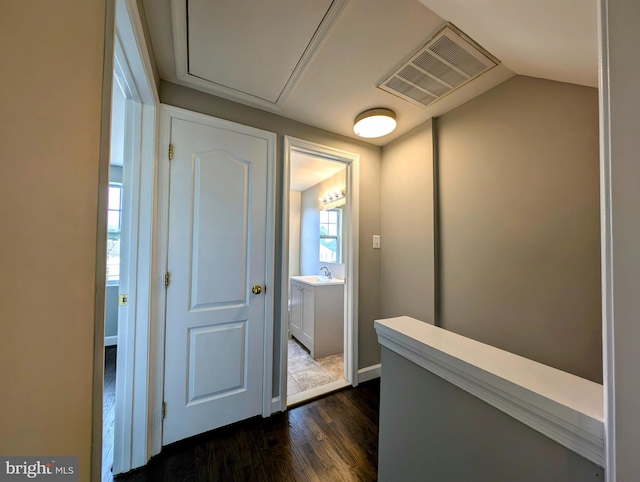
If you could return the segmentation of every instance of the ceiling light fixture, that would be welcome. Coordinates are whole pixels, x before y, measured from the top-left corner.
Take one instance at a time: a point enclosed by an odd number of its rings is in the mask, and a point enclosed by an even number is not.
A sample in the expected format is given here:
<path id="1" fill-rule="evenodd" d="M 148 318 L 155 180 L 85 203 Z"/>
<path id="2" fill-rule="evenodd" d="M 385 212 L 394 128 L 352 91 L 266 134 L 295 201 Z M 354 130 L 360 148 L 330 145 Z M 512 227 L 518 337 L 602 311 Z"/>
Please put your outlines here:
<path id="1" fill-rule="evenodd" d="M 389 109 L 383 108 L 375 108 L 363 112 L 356 117 L 354 121 L 354 131 L 356 135 L 366 138 L 376 138 L 386 135 L 395 130 L 397 124 L 395 118 L 395 113 Z"/>

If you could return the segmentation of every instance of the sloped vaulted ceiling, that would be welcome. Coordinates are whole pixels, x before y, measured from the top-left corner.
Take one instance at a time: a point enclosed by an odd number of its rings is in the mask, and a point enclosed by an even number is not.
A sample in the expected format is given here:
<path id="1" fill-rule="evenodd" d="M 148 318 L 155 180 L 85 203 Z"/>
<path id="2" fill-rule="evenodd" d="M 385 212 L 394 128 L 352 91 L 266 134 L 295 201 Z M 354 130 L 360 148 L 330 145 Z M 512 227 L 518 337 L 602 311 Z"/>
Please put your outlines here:
<path id="1" fill-rule="evenodd" d="M 144 0 L 154 50 L 161 78 L 279 114 L 296 120 L 354 138 L 353 119 L 362 111 L 377 107 L 391 108 L 397 113 L 398 128 L 391 134 L 368 142 L 384 145 L 431 117 L 441 115 L 513 76 L 514 72 L 556 80 L 592 85 L 597 77 L 597 56 L 592 51 L 596 41 L 595 22 L 592 26 L 590 4 L 596 1 L 549 0 L 530 2 L 523 0 L 490 0 L 479 2 L 468 0 L 272 0 Z M 420 107 L 376 87 L 434 36 L 448 21 L 453 23 L 500 61 L 498 65 L 462 87 L 427 107 Z M 559 25 L 569 26 L 564 31 L 564 44 L 560 45 Z M 536 60 L 543 50 L 547 55 L 550 48 L 554 52 L 542 61 Z M 550 29 L 556 36 L 544 41 L 543 37 Z M 551 30 L 543 19 L 553 18 Z M 481 3 L 486 11 L 478 12 Z M 527 19 L 537 20 L 529 25 Z"/>

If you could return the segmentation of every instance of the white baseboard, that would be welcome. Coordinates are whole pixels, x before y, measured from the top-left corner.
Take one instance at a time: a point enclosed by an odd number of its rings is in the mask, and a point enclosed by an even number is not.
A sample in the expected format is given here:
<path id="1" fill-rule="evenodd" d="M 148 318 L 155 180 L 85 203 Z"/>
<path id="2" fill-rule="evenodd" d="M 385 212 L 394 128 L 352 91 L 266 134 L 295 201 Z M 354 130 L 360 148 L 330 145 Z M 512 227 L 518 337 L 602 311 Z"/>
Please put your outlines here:
<path id="1" fill-rule="evenodd" d="M 118 336 L 116 335 L 114 336 L 106 336 L 105 339 L 105 346 L 112 346 L 117 345 L 118 340 Z"/>
<path id="2" fill-rule="evenodd" d="M 375 379 L 380 377 L 381 373 L 381 364 L 372 365 L 358 370 L 358 383 L 361 383 Z"/>

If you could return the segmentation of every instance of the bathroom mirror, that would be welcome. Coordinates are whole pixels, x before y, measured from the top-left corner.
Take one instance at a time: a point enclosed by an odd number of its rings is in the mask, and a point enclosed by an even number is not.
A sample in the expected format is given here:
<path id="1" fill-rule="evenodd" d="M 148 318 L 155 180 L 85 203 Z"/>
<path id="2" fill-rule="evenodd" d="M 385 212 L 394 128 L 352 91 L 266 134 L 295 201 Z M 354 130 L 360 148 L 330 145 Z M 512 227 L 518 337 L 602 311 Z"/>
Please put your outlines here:
<path id="1" fill-rule="evenodd" d="M 319 251 L 319 261 L 329 263 L 342 263 L 342 207 L 320 211 L 319 232 L 320 236 Z"/>

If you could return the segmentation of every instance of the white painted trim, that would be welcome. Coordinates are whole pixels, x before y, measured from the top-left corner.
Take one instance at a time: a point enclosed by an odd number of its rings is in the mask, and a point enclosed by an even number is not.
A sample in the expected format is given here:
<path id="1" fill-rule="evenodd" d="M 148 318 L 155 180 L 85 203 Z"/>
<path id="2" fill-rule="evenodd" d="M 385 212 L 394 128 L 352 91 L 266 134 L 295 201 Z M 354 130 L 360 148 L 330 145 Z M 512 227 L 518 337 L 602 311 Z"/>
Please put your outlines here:
<path id="1" fill-rule="evenodd" d="M 611 174 L 611 137 L 609 85 L 608 28 L 608 0 L 598 0 L 598 34 L 599 80 L 600 180 L 601 244 L 601 250 L 603 357 L 604 410 L 605 416 L 605 456 L 606 460 L 605 479 L 610 482 L 616 482 L 615 396 L 614 329 L 613 257 L 612 249 L 613 245 Z"/>
<path id="2" fill-rule="evenodd" d="M 273 397 L 271 400 L 271 413 L 276 413 L 281 411 L 281 398 L 282 397 L 278 396 L 277 397 Z"/>
<path id="3" fill-rule="evenodd" d="M 352 192 L 351 197 L 347 191 L 347 210 L 350 222 L 347 229 L 350 241 L 348 248 L 348 259 L 345 273 L 346 279 L 345 332 L 345 339 L 351 351 L 345 354 L 345 371 L 347 380 L 352 382 L 353 386 L 357 386 L 358 382 L 359 339 L 358 335 L 359 331 L 359 214 L 360 188 L 360 159 L 358 155 L 351 162 L 347 171 L 347 189 Z"/>
<path id="4" fill-rule="evenodd" d="M 148 139 L 143 139 L 140 155 L 141 161 L 140 204 L 140 232 L 138 242 L 139 247 L 146 247 L 147 251 L 139 258 L 139 271 L 145 274 L 144 278 L 138 278 L 138 296 L 136 317 L 137 323 L 146 327 L 146 332 L 141 332 L 138 336 L 143 338 L 139 340 L 145 349 L 140 351 L 145 355 L 141 359 L 140 383 L 146 383 L 146 404 L 145 443 L 146 447 L 144 460 L 139 463 L 145 464 L 154 455 L 159 453 L 161 447 L 158 442 L 161 436 L 155 429 L 152 420 L 161 413 L 161 400 L 154 396 L 157 389 L 158 380 L 154 375 L 154 360 L 157 348 L 152 342 L 157 336 L 153 322 L 155 269 L 154 238 L 156 226 L 156 190 L 158 171 L 158 151 L 159 101 L 142 105 L 142 132 Z M 149 80 L 154 79 L 149 66 Z"/>
<path id="5" fill-rule="evenodd" d="M 351 383 L 344 379 L 335 381 L 297 393 L 287 397 L 286 402 L 287 406 L 298 404 L 305 402 L 351 385 Z"/>
<path id="6" fill-rule="evenodd" d="M 275 276 L 276 241 L 275 237 L 276 199 L 276 149 L 277 137 L 276 133 L 259 130 L 255 130 L 267 139 L 268 144 L 267 183 L 267 204 L 266 209 L 267 213 L 266 226 L 265 285 L 265 321 L 263 375 L 263 417 L 269 417 L 272 412 L 273 378 L 274 342 Z M 248 126 L 242 126 L 244 131 L 248 130 Z"/>
<path id="7" fill-rule="evenodd" d="M 161 409 L 164 397 L 164 356 L 166 305 L 166 290 L 164 284 L 164 277 L 167 270 L 168 235 L 169 203 L 169 170 L 168 149 L 171 137 L 171 130 L 170 115 L 162 103 L 158 111 L 158 138 L 156 221 L 156 227 L 153 240 L 154 264 L 152 300 L 152 324 L 155 335 L 153 339 L 154 355 L 151 366 L 153 373 L 152 377 L 155 387 L 152 393 L 154 410 L 153 417 L 150 422 L 154 432 L 153 440 L 155 453 L 160 453 L 162 446 L 163 423 Z"/>
<path id="8" fill-rule="evenodd" d="M 277 137 L 275 133 L 202 114 L 176 107 L 162 104 L 160 111 L 160 131 L 159 148 L 161 153 L 168 153 L 168 148 L 171 138 L 171 120 L 174 118 L 248 134 L 267 140 L 267 201 L 265 275 L 266 288 L 275 287 L 275 194 L 276 188 L 275 163 L 276 143 Z M 162 338 L 162 353 L 158 350 L 156 360 L 159 380 L 164 380 L 164 336 L 166 321 L 166 291 L 161 281 L 167 268 L 168 250 L 168 229 L 170 161 L 166 155 L 160 155 L 158 167 L 158 227 L 156 241 L 156 262 L 158 269 L 156 279 L 156 314 L 154 318 L 157 329 L 158 348 L 160 348 L 160 338 Z M 271 416 L 273 403 L 272 394 L 274 322 L 274 297 L 275 289 L 267 289 L 265 296 L 265 310 L 262 411 L 262 417 Z M 160 417 L 160 428 L 162 422 Z"/>
<path id="9" fill-rule="evenodd" d="M 112 346 L 116 346 L 118 343 L 118 336 L 116 335 L 112 335 L 114 336 L 106 336 L 105 338 L 104 345 L 105 347 Z"/>
<path id="10" fill-rule="evenodd" d="M 280 365 L 280 377 L 281 411 L 286 410 L 286 404 L 299 402 L 291 402 L 291 397 L 286 397 L 287 389 L 288 305 L 289 269 L 289 218 L 290 202 L 289 197 L 291 152 L 297 152 L 315 157 L 344 163 L 346 167 L 346 209 L 349 221 L 346 236 L 348 240 L 347 253 L 347 261 L 345 269 L 345 351 L 345 377 L 348 383 L 358 386 L 358 278 L 359 274 L 358 261 L 359 231 L 359 169 L 360 155 L 285 135 L 284 142 L 282 222 L 281 281 L 280 332 L 281 336 Z M 327 390 L 327 385 L 320 387 Z"/>
<path id="11" fill-rule="evenodd" d="M 333 0 L 332 4 L 318 27 L 306 49 L 284 87 L 276 102 L 278 109 L 282 110 L 289 96 L 323 45 L 335 23 L 350 0 Z"/>
<path id="12" fill-rule="evenodd" d="M 190 74 L 188 70 L 188 40 L 187 11 L 186 0 L 171 0 L 171 7 L 174 53 L 176 69 L 176 75 L 180 84 L 240 103 L 277 113 L 281 111 L 288 97 L 302 77 L 328 36 L 333 26 L 350 0 L 334 0 L 285 85 L 276 102 L 270 101 Z"/>
<path id="13" fill-rule="evenodd" d="M 377 378 L 380 378 L 381 374 L 381 364 L 376 364 L 358 370 L 358 379 L 359 383 L 363 383 Z"/>
<path id="14" fill-rule="evenodd" d="M 281 244 L 281 268 L 280 309 L 280 363 L 279 367 L 280 377 L 280 411 L 286 411 L 287 407 L 288 348 L 289 330 L 289 321 L 290 319 L 288 301 L 289 295 L 289 253 L 290 246 L 289 242 L 290 224 L 290 192 L 291 151 L 290 139 L 285 135 L 284 142 L 283 173 L 282 178 L 283 185 L 281 221 L 282 225 Z"/>
<path id="15" fill-rule="evenodd" d="M 138 277 L 137 260 L 138 254 L 139 188 L 140 163 L 136 154 L 140 152 L 142 137 L 140 104 L 127 99 L 125 112 L 124 175 L 123 179 L 124 205 L 121 242 L 120 279 L 119 292 L 128 294 L 129 304 L 125 306 L 118 306 L 118 318 L 119 354 L 116 361 L 116 388 L 113 463 L 113 473 L 118 474 L 132 469 L 135 450 L 133 445 L 134 415 L 136 401 L 135 390 L 136 329 L 137 281 Z M 123 54 L 117 34 L 116 49 L 116 64 L 128 69 L 126 58 L 119 56 Z M 138 98 L 137 89 L 131 85 L 133 96 Z M 128 78 L 133 76 L 127 71 Z"/>
<path id="16" fill-rule="evenodd" d="M 466 391 L 600 466 L 604 466 L 604 428 L 602 406 L 602 386 L 598 384 L 453 333 L 409 317 L 400 317 L 374 322 L 379 341 L 382 345 Z"/>
<path id="17" fill-rule="evenodd" d="M 153 331 L 150 321 L 151 287 L 153 263 L 152 258 L 152 239 L 154 227 L 157 105 L 159 100 L 136 0 L 116 0 L 115 29 L 116 44 L 115 49 L 116 63 L 126 81 L 129 99 L 127 126 L 128 145 L 127 150 L 129 174 L 126 178 L 125 192 L 129 202 L 125 219 L 129 232 L 126 242 L 125 276 L 123 289 L 129 294 L 129 305 L 119 308 L 118 356 L 116 374 L 115 428 L 114 433 L 114 475 L 145 465 L 153 453 L 151 439 L 154 433 L 148 422 L 149 412 L 153 411 L 153 398 L 149 396 L 149 390 L 153 385 L 153 368 L 149 362 L 153 349 L 151 342 Z"/>
<path id="18" fill-rule="evenodd" d="M 100 480 L 102 471 L 102 457 L 104 374 L 105 304 L 106 276 L 107 230 L 107 203 L 109 180 L 110 148 L 110 129 L 112 86 L 113 76 L 113 53 L 115 38 L 115 0 L 106 0 L 105 5 L 105 34 L 104 41 L 100 125 L 100 139 L 98 169 L 98 191 L 96 237 L 95 280 L 93 360 L 92 415 L 91 449 L 90 468 L 91 480 Z"/>

